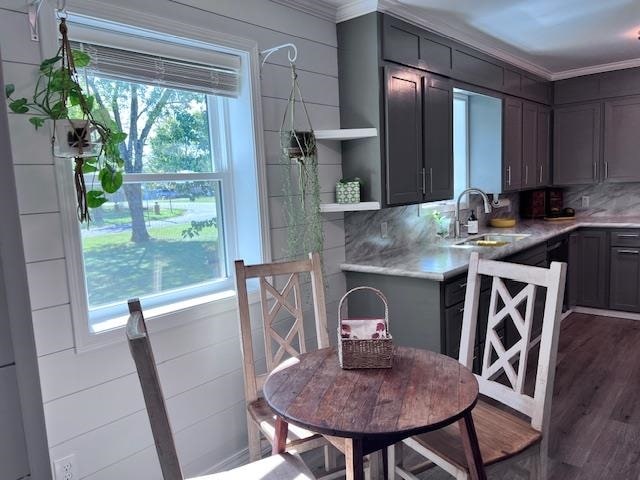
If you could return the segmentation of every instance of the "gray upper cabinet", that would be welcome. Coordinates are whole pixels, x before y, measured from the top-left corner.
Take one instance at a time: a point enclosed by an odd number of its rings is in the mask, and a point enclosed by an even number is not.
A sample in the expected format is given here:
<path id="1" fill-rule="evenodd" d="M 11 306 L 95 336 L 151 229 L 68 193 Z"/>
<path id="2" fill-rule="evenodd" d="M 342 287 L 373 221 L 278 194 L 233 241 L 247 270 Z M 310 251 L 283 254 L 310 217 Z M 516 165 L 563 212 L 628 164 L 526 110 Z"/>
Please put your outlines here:
<path id="1" fill-rule="evenodd" d="M 541 105 L 537 105 L 537 139 L 536 158 L 535 186 L 538 187 L 548 186 L 550 184 L 551 148 L 550 140 L 551 138 L 551 108 Z"/>
<path id="2" fill-rule="evenodd" d="M 608 99 L 606 98 L 634 95 L 640 94 L 640 68 L 636 67 L 583 76 L 557 81 L 554 84 L 554 104 L 563 104 Z"/>
<path id="3" fill-rule="evenodd" d="M 408 66 L 451 78 L 466 83 L 525 98 L 529 100 L 546 104 L 551 104 L 551 82 L 538 78 L 505 62 L 455 41 L 423 29 L 386 14 L 378 14 L 381 19 L 381 55 L 383 60 Z"/>
<path id="4" fill-rule="evenodd" d="M 382 15 L 382 59 L 443 75 L 450 75 L 452 71 L 452 61 L 453 47 L 443 38 L 395 18 L 387 15 Z"/>
<path id="5" fill-rule="evenodd" d="M 424 84 L 424 133 L 423 137 L 424 151 L 425 185 L 425 201 L 432 201 L 449 199 L 453 198 L 453 97 L 452 86 L 449 80 L 429 75 L 423 78 Z"/>
<path id="6" fill-rule="evenodd" d="M 426 181 L 423 166 L 422 141 L 422 113 L 423 109 L 422 84 L 422 76 L 406 69 L 391 67 L 385 67 L 385 128 L 386 150 L 386 175 L 387 205 L 399 205 L 420 202 L 423 198 L 423 189 Z"/>
<path id="7" fill-rule="evenodd" d="M 537 186 L 537 166 L 538 160 L 537 156 L 538 140 L 538 134 L 537 130 L 538 124 L 538 112 L 537 105 L 528 102 L 524 102 L 522 108 L 522 181 L 521 189 L 527 189 L 532 188 Z"/>
<path id="8" fill-rule="evenodd" d="M 556 108 L 554 112 L 553 169 L 553 184 L 558 185 L 568 185 L 597 183 L 601 169 L 600 164 L 600 140 L 601 106 L 599 102 L 573 106 Z"/>
<path id="9" fill-rule="evenodd" d="M 522 117 L 523 105 L 522 101 L 511 97 L 507 97 L 504 102 L 503 141 L 503 191 L 515 191 L 521 189 L 522 171 L 522 164 L 523 126 Z"/>
<path id="10" fill-rule="evenodd" d="M 607 182 L 635 182 L 640 181 L 640 95 L 635 97 L 609 101 L 605 102 L 604 141 L 604 172 L 603 179 Z"/>

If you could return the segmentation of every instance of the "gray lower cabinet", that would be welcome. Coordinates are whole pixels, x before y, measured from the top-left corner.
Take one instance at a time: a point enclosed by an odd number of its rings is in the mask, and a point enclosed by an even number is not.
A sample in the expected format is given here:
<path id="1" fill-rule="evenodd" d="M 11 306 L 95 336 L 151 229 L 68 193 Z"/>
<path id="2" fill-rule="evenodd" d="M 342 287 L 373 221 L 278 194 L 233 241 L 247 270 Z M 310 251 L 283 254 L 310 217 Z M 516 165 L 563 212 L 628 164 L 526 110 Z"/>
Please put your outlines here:
<path id="1" fill-rule="evenodd" d="M 604 121 L 604 167 L 603 180 L 607 182 L 636 182 L 640 180 L 640 96 L 629 98 L 606 101 L 604 105 L 605 116 Z"/>
<path id="2" fill-rule="evenodd" d="M 609 304 L 609 253 L 608 231 L 602 230 L 585 229 L 571 234 L 570 246 L 571 250 L 569 266 L 573 301 L 576 305 L 597 308 L 607 308 Z"/>
<path id="3" fill-rule="evenodd" d="M 555 108 L 554 113 L 553 144 L 553 184 L 560 185 L 593 184 L 599 181 L 600 169 L 601 103 L 590 103 L 574 106 Z"/>
<path id="4" fill-rule="evenodd" d="M 640 312 L 640 230 L 613 230 L 610 234 L 610 270 L 609 309 L 635 312 Z"/>

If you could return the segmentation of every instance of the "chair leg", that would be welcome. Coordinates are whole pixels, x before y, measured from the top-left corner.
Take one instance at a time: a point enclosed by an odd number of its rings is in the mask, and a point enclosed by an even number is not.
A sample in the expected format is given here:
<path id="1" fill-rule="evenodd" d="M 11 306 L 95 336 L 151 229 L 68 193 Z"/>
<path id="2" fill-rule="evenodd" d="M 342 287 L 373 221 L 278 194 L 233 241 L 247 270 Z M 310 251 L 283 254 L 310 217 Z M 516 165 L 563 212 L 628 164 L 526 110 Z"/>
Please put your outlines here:
<path id="1" fill-rule="evenodd" d="M 380 470 L 379 466 L 378 451 L 368 455 L 367 458 L 369 467 L 367 471 L 368 471 L 368 475 L 364 476 L 369 480 L 380 480 Z"/>
<path id="2" fill-rule="evenodd" d="M 387 448 L 387 458 L 388 456 L 387 465 L 387 476 L 388 480 L 395 480 L 396 453 L 396 445 L 392 445 Z"/>
<path id="3" fill-rule="evenodd" d="M 247 415 L 248 444 L 250 462 L 256 461 L 260 459 L 262 455 L 261 448 L 261 434 L 260 430 L 258 426 L 253 420 L 250 415 Z"/>
<path id="4" fill-rule="evenodd" d="M 328 472 L 334 470 L 337 466 L 337 456 L 338 452 L 337 449 L 327 444 L 324 448 L 324 463 L 325 471 Z"/>

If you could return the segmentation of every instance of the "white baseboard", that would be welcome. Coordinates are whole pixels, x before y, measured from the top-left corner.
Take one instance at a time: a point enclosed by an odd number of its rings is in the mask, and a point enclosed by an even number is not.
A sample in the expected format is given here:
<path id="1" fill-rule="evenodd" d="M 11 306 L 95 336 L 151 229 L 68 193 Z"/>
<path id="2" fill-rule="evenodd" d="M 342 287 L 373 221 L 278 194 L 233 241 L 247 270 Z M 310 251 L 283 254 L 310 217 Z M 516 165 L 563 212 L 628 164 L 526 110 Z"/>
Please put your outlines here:
<path id="1" fill-rule="evenodd" d="M 239 451 L 210 467 L 202 466 L 203 470 L 197 476 L 203 476 L 226 471 L 236 468 L 249 463 L 249 452 L 248 447 Z M 271 447 L 265 447 L 262 452 L 262 457 L 268 456 L 271 452 Z"/>
<path id="2" fill-rule="evenodd" d="M 638 313 L 627 312 L 610 310 L 604 309 L 598 309 L 586 307 L 573 307 L 573 312 L 578 313 L 588 314 L 601 316 L 610 317 L 633 320 L 640 320 L 640 314 Z"/>

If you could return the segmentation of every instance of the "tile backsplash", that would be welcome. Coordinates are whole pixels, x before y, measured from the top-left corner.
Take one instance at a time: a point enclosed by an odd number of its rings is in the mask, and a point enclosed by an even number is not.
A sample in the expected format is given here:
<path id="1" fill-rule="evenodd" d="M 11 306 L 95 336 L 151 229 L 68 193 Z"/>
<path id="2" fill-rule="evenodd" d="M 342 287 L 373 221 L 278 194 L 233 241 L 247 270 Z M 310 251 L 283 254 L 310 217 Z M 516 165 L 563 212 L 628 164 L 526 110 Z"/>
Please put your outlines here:
<path id="1" fill-rule="evenodd" d="M 636 216 L 640 215 L 640 183 L 622 183 L 618 184 L 609 183 L 603 184 L 571 187 L 564 190 L 564 203 L 565 207 L 571 207 L 575 209 L 578 214 L 593 216 Z M 582 208 L 582 196 L 589 196 L 589 208 Z"/>

